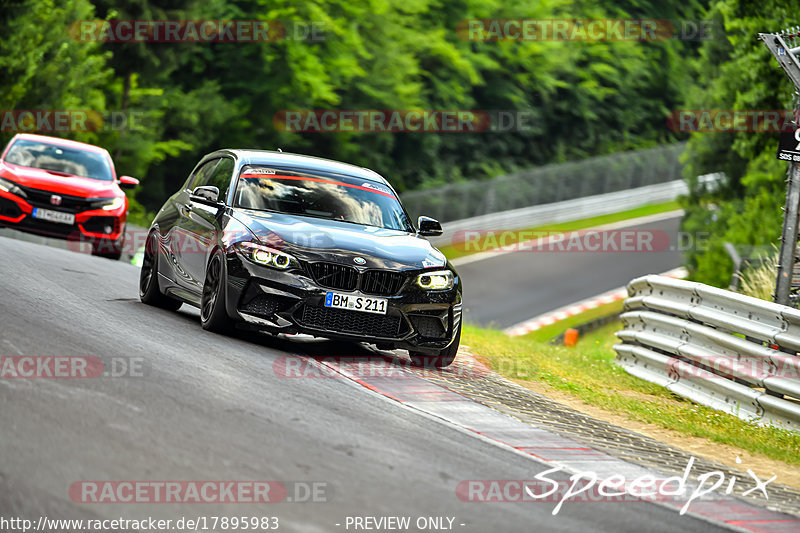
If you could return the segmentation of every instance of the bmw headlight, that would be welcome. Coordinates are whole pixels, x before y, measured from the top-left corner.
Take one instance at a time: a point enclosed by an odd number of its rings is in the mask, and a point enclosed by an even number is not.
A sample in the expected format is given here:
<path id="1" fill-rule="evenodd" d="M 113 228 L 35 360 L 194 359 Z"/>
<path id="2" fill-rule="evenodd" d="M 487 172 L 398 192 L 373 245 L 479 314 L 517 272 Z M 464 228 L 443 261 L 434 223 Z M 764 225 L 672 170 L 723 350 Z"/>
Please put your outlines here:
<path id="1" fill-rule="evenodd" d="M 0 177 L 0 189 L 13 194 L 19 196 L 23 198 L 27 198 L 26 193 L 15 183 L 9 180 Z"/>
<path id="2" fill-rule="evenodd" d="M 252 242 L 240 242 L 236 244 L 236 249 L 252 262 L 280 270 L 286 270 L 299 267 L 299 263 L 293 256 L 266 246 Z"/>
<path id="3" fill-rule="evenodd" d="M 103 210 L 113 211 L 123 206 L 124 204 L 124 197 L 113 197 L 115 198 L 110 198 L 102 200 L 100 204 Z"/>
<path id="4" fill-rule="evenodd" d="M 449 270 L 440 270 L 438 271 L 427 272 L 417 275 L 416 282 L 419 287 L 426 290 L 444 290 L 452 288 L 454 285 L 454 273 Z"/>

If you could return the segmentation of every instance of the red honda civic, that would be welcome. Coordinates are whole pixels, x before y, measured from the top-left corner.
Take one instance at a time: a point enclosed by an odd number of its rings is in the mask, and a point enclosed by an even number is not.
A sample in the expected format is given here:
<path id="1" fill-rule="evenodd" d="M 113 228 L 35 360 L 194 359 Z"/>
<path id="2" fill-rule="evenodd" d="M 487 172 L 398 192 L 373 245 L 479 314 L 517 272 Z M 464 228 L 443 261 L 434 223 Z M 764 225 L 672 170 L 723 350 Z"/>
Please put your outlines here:
<path id="1" fill-rule="evenodd" d="M 94 145 L 53 137 L 29 134 L 18 134 L 8 143 L 0 157 L 0 225 L 32 233 L 91 243 L 93 254 L 115 259 L 121 256 L 124 240 L 128 201 L 122 189 L 135 187 L 140 183 L 137 179 L 127 176 L 117 177 L 112 159 L 107 150 Z"/>

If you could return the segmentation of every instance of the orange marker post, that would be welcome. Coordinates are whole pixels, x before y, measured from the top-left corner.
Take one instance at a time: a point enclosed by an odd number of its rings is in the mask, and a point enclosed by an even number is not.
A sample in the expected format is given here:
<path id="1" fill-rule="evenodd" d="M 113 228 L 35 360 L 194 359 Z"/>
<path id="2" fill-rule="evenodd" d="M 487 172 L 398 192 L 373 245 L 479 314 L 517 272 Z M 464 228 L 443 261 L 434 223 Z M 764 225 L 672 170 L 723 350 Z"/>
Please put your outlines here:
<path id="1" fill-rule="evenodd" d="M 575 346 L 578 340 L 579 334 L 578 329 L 570 328 L 565 331 L 564 336 L 564 345 L 570 347 Z"/>

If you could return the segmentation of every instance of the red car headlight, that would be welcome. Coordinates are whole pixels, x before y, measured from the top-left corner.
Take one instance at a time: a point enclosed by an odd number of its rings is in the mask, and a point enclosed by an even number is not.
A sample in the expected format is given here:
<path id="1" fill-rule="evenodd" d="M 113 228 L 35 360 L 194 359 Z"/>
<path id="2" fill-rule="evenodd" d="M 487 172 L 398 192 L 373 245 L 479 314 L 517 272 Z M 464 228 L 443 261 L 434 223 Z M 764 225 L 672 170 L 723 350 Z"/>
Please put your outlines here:
<path id="1" fill-rule="evenodd" d="M 111 198 L 105 199 L 100 202 L 98 202 L 98 206 L 102 206 L 102 210 L 112 211 L 118 209 L 124 205 L 124 197 L 115 197 Z"/>
<path id="2" fill-rule="evenodd" d="M 27 198 L 27 194 L 15 183 L 9 180 L 0 177 L 0 189 L 13 194 L 19 196 L 23 198 Z"/>

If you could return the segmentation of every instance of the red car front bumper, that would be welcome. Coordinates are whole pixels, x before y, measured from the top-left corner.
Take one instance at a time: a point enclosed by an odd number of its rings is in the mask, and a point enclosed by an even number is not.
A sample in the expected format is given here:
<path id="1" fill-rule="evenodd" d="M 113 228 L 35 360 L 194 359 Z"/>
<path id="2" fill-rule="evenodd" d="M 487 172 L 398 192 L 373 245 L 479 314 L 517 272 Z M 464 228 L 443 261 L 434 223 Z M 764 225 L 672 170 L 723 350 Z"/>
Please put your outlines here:
<path id="1" fill-rule="evenodd" d="M 54 237 L 96 242 L 101 241 L 116 241 L 120 240 L 124 232 L 127 213 L 127 201 L 114 210 L 105 210 L 101 208 L 90 208 L 82 211 L 80 207 L 60 207 L 46 204 L 30 199 L 26 199 L 6 191 L 0 189 L 0 225 L 10 227 L 24 231 Z M 75 224 L 62 224 L 32 217 L 34 208 L 45 209 L 73 214 L 75 218 Z"/>

